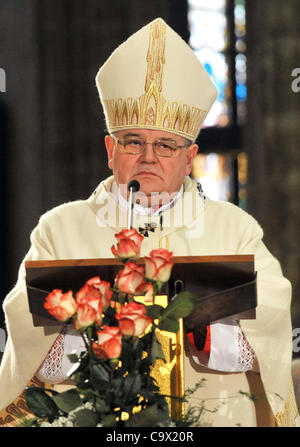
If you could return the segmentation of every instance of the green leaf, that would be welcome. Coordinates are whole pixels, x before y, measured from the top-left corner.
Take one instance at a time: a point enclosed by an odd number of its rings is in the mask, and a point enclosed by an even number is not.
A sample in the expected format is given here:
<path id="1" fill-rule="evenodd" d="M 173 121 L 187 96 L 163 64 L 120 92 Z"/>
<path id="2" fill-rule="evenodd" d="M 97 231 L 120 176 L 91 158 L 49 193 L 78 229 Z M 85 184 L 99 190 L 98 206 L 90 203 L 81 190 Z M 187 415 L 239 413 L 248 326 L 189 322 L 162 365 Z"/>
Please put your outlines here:
<path id="1" fill-rule="evenodd" d="M 179 325 L 178 321 L 170 318 L 166 318 L 166 319 L 160 321 L 159 325 L 159 329 L 170 332 L 177 333 L 179 329 Z"/>
<path id="2" fill-rule="evenodd" d="M 141 388 L 142 382 L 141 376 L 136 372 L 132 374 L 129 374 L 125 377 L 123 387 L 124 393 L 128 395 L 128 397 L 136 397 L 136 396 L 139 392 Z"/>
<path id="3" fill-rule="evenodd" d="M 20 424 L 17 426 L 22 427 L 37 427 L 39 426 L 37 418 L 26 418 L 25 416 L 19 420 L 21 421 Z"/>
<path id="4" fill-rule="evenodd" d="M 140 412 L 133 415 L 125 424 L 126 427 L 153 427 L 157 426 L 159 418 L 159 414 L 157 406 L 157 404 L 148 407 Z"/>
<path id="5" fill-rule="evenodd" d="M 81 409 L 83 410 L 78 410 L 75 414 L 74 412 L 75 421 L 76 425 L 80 427 L 94 427 L 97 425 L 98 421 L 98 415 L 94 412 L 91 410 L 85 409 Z"/>
<path id="6" fill-rule="evenodd" d="M 50 388 L 46 388 L 42 387 L 32 386 L 33 387 L 28 386 L 27 388 L 26 386 L 26 390 L 32 388 L 35 390 L 39 390 L 44 392 L 48 392 L 52 394 L 53 395 L 59 394 L 59 392 Z"/>
<path id="7" fill-rule="evenodd" d="M 79 357 L 75 354 L 68 354 L 67 357 L 69 358 L 70 362 L 75 364 L 75 363 L 79 362 Z"/>
<path id="8" fill-rule="evenodd" d="M 146 357 L 139 362 L 139 373 L 143 375 L 143 374 L 148 373 L 149 373 L 151 365 L 151 360 L 149 356 L 147 357 Z"/>
<path id="9" fill-rule="evenodd" d="M 169 318 L 176 320 L 180 318 L 184 318 L 188 316 L 193 311 L 194 307 L 195 299 L 195 295 L 187 291 L 184 291 L 175 296 L 175 297 L 168 305 L 165 309 L 161 317 L 162 319 Z"/>
<path id="10" fill-rule="evenodd" d="M 93 398 L 98 395 L 96 391 L 94 389 L 90 388 L 81 388 L 77 386 L 76 388 L 79 394 L 82 395 L 83 395 L 83 400 L 88 400 L 92 398 Z"/>
<path id="11" fill-rule="evenodd" d="M 110 375 L 108 370 L 100 363 L 96 363 L 92 365 L 90 369 L 91 373 L 91 380 L 93 384 L 95 387 L 100 386 L 106 385 L 110 380 Z"/>
<path id="12" fill-rule="evenodd" d="M 154 336 L 152 344 L 151 352 L 151 356 L 153 363 L 154 363 L 156 359 L 161 359 L 164 361 L 166 361 L 165 356 L 162 349 L 160 342 L 157 340 L 156 336 Z"/>
<path id="13" fill-rule="evenodd" d="M 88 373 L 87 375 L 86 371 L 80 371 L 82 372 L 77 372 L 74 376 L 74 380 L 76 387 L 82 389 L 86 389 L 90 388 L 91 384 L 90 383 Z"/>
<path id="14" fill-rule="evenodd" d="M 159 421 L 164 424 L 164 425 L 169 426 L 170 420 L 169 407 L 167 402 L 164 396 L 160 395 L 158 401 L 157 400 L 158 409 Z"/>
<path id="15" fill-rule="evenodd" d="M 124 380 L 123 376 L 118 376 L 120 377 L 115 377 L 113 381 L 113 387 L 114 391 L 117 396 L 122 394 L 122 389 L 124 384 Z"/>
<path id="16" fill-rule="evenodd" d="M 46 394 L 45 390 L 35 389 L 35 387 L 28 387 L 25 392 L 25 396 L 28 407 L 31 412 L 38 417 L 43 418 L 48 418 L 51 423 L 55 418 L 59 416 L 58 408 L 54 402 L 51 397 Z"/>
<path id="17" fill-rule="evenodd" d="M 97 412 L 100 413 L 107 413 L 109 410 L 110 409 L 108 404 L 105 401 L 105 400 L 99 397 L 96 397 L 95 402 L 95 407 Z"/>
<path id="18" fill-rule="evenodd" d="M 124 337 L 123 335 L 122 342 L 122 350 L 121 355 L 122 369 L 123 373 L 126 371 L 131 371 L 133 367 L 134 360 L 132 356 L 132 350 L 131 337 Z"/>
<path id="19" fill-rule="evenodd" d="M 146 314 L 150 317 L 155 319 L 160 317 L 164 310 L 164 307 L 155 304 L 150 306 L 146 306 Z"/>
<path id="20" fill-rule="evenodd" d="M 75 389 L 71 389 L 64 392 L 60 393 L 53 397 L 53 399 L 59 409 L 66 413 L 67 413 L 75 409 L 81 405 L 82 405 L 82 401 L 79 396 L 78 391 Z"/>
<path id="21" fill-rule="evenodd" d="M 141 360 L 142 358 L 143 352 L 145 348 L 145 346 L 143 342 L 139 339 L 138 340 L 134 349 L 132 352 L 132 354 L 134 358 L 135 362 L 137 360 Z"/>
<path id="22" fill-rule="evenodd" d="M 106 416 L 101 420 L 101 424 L 105 427 L 115 427 L 117 425 L 116 416 L 110 414 Z"/>
<path id="23" fill-rule="evenodd" d="M 79 360 L 79 366 L 76 370 L 76 374 L 77 373 L 81 371 L 83 372 L 86 371 L 88 364 L 90 355 L 89 357 L 89 355 L 88 351 L 83 351 L 80 353 Z"/>

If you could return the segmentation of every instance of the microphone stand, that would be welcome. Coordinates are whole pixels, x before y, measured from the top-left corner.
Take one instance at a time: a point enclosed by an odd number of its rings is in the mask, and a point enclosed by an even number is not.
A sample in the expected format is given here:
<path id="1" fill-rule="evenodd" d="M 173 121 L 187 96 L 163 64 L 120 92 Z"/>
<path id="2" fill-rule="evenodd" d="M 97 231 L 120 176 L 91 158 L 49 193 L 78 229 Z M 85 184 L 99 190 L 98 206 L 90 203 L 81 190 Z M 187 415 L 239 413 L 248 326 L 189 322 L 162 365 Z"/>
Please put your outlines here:
<path id="1" fill-rule="evenodd" d="M 133 220 L 133 209 L 134 205 L 133 198 L 133 188 L 131 187 L 129 191 L 130 191 L 129 200 L 129 209 L 128 220 L 128 224 L 127 228 L 130 229 L 132 228 Z"/>
<path id="2" fill-rule="evenodd" d="M 133 224 L 133 219 L 134 197 L 134 193 L 138 191 L 140 189 L 140 185 L 138 181 L 137 180 L 133 180 L 128 183 L 129 197 L 129 211 L 128 218 L 127 229 L 131 229 Z"/>

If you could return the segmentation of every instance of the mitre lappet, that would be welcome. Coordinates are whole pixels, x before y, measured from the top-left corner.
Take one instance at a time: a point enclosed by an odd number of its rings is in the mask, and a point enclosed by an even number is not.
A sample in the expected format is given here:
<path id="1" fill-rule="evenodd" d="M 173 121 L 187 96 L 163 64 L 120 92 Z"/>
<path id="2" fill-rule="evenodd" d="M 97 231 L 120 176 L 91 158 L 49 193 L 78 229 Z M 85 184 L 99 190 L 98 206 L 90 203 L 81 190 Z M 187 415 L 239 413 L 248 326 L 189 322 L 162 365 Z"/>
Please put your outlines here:
<path id="1" fill-rule="evenodd" d="M 100 69 L 96 77 L 96 83 L 105 115 L 107 129 L 111 133 L 131 128 L 144 128 L 168 131 L 193 141 L 197 138 L 203 123 L 218 94 L 216 87 L 202 64 L 187 43 L 170 27 L 161 18 L 157 18 L 130 37 L 115 50 Z"/>

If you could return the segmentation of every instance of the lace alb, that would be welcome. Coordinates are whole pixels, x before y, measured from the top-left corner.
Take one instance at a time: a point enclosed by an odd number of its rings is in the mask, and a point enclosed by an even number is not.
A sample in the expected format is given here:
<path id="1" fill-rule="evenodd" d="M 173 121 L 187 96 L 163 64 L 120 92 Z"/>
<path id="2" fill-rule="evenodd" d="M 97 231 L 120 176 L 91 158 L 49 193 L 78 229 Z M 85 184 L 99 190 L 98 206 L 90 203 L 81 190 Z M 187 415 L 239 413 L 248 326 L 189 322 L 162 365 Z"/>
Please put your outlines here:
<path id="1" fill-rule="evenodd" d="M 49 351 L 40 369 L 37 374 L 38 379 L 47 383 L 53 384 L 62 382 L 68 378 L 66 364 L 63 368 L 63 362 L 69 350 L 65 351 L 65 341 L 66 335 L 70 332 L 69 337 L 70 351 L 71 353 L 72 347 L 82 349 L 81 342 L 82 344 L 81 338 L 77 336 L 74 337 L 72 330 L 65 327 L 59 335 Z M 240 327 L 238 327 L 237 335 L 238 357 L 237 365 L 235 362 L 235 367 L 232 366 L 231 371 L 241 372 L 245 372 L 253 369 L 253 364 L 256 356 L 254 352 L 243 333 Z M 204 358 L 200 359 L 198 354 L 196 362 L 204 366 L 208 366 Z M 217 361 L 213 369 L 223 370 L 222 364 Z M 222 341 L 218 342 L 219 348 L 221 348 Z"/>
<path id="2" fill-rule="evenodd" d="M 62 370 L 62 362 L 64 355 L 64 343 L 66 328 L 64 328 L 56 339 L 54 343 L 48 353 L 42 365 L 37 374 L 38 379 L 44 382 L 48 383 L 53 384 L 61 382 L 65 379 L 64 374 Z"/>
<path id="3" fill-rule="evenodd" d="M 245 372 L 253 369 L 255 354 L 247 340 L 241 329 L 236 321 L 231 322 L 215 323 L 211 325 L 211 343 L 209 356 L 204 356 L 202 352 L 192 348 L 192 355 L 195 362 L 202 365 L 217 371 L 234 372 Z"/>
<path id="4" fill-rule="evenodd" d="M 248 371 L 253 369 L 253 367 L 254 361 L 256 357 L 254 352 L 243 333 L 241 329 L 242 328 L 239 328 L 238 337 L 239 358 L 238 365 L 238 370 L 241 371 Z"/>

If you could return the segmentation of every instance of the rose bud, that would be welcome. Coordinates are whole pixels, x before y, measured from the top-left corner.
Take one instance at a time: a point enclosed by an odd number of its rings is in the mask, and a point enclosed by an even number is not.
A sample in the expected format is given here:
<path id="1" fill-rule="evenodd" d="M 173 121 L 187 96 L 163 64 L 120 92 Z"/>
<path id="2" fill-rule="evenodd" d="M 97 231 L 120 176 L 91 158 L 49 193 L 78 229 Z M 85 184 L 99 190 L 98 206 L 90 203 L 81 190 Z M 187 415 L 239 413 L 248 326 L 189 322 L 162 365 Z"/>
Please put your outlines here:
<path id="1" fill-rule="evenodd" d="M 98 341 L 93 342 L 92 347 L 94 352 L 96 356 L 102 359 L 108 359 L 106 358 L 112 359 L 120 357 L 122 348 L 122 335 L 120 331 L 119 327 L 112 327 L 104 325 L 101 331 L 97 331 Z"/>
<path id="2" fill-rule="evenodd" d="M 74 326 L 76 330 L 84 329 L 96 323 L 101 325 L 101 319 L 99 322 L 99 318 L 95 309 L 87 304 L 79 304 L 77 309 L 77 313 L 76 318 L 74 321 Z"/>
<path id="3" fill-rule="evenodd" d="M 77 305 L 75 299 L 74 301 L 72 290 L 66 293 L 62 293 L 62 290 L 54 289 L 46 298 L 46 302 L 44 303 L 44 307 L 48 312 L 51 315 L 58 320 L 65 322 L 75 314 L 77 309 Z"/>
<path id="4" fill-rule="evenodd" d="M 140 289 L 145 286 L 144 273 L 144 266 L 139 266 L 132 262 L 128 262 L 120 272 L 116 275 L 115 282 L 115 286 L 122 292 L 133 295 L 140 293 Z"/>
<path id="5" fill-rule="evenodd" d="M 113 294 L 109 282 L 103 281 L 98 277 L 94 277 L 89 279 L 76 295 L 77 302 L 87 302 L 93 299 L 97 300 L 101 298 L 103 308 L 106 309 L 109 305 Z"/>
<path id="6" fill-rule="evenodd" d="M 144 301 L 148 303 L 153 302 L 154 296 L 154 291 L 153 284 L 150 282 L 144 282 L 143 284 L 139 286 L 136 292 L 136 296 L 137 294 L 142 295 L 144 295 Z"/>
<path id="7" fill-rule="evenodd" d="M 101 290 L 103 286 L 100 285 L 102 281 L 101 281 L 99 277 L 95 277 L 88 280 L 84 286 L 77 292 L 76 296 L 76 300 L 78 304 L 86 304 L 93 308 L 97 313 L 97 319 L 96 324 L 100 325 L 102 317 L 103 301 L 103 296 Z M 111 294 L 106 290 L 106 300 L 108 303 L 112 296 L 112 292 L 109 288 Z M 108 289 L 105 284 L 104 289 Z"/>
<path id="8" fill-rule="evenodd" d="M 144 305 L 136 302 L 131 302 L 121 307 L 120 312 L 116 313 L 115 317 L 119 322 L 119 326 L 121 331 L 123 335 L 135 336 L 139 336 L 145 333 L 146 329 L 152 321 L 151 317 L 147 316 L 146 309 Z"/>
<path id="9" fill-rule="evenodd" d="M 158 249 L 150 251 L 150 257 L 145 257 L 145 274 L 146 278 L 156 281 L 163 282 L 167 282 L 170 277 L 172 268 L 174 264 L 170 259 L 171 259 L 173 253 L 167 250 L 163 249 Z"/>
<path id="10" fill-rule="evenodd" d="M 112 293 L 110 282 L 102 281 L 102 280 L 98 283 L 94 284 L 94 287 L 98 288 L 102 295 L 102 303 L 103 309 L 108 309 L 106 308 L 110 305 L 113 292 Z"/>
<path id="11" fill-rule="evenodd" d="M 115 257 L 123 259 L 136 258 L 140 255 L 141 244 L 143 240 L 143 236 L 134 229 L 124 229 L 119 233 L 114 236 L 118 239 L 117 247 L 113 246 L 111 248 L 112 253 Z"/>

